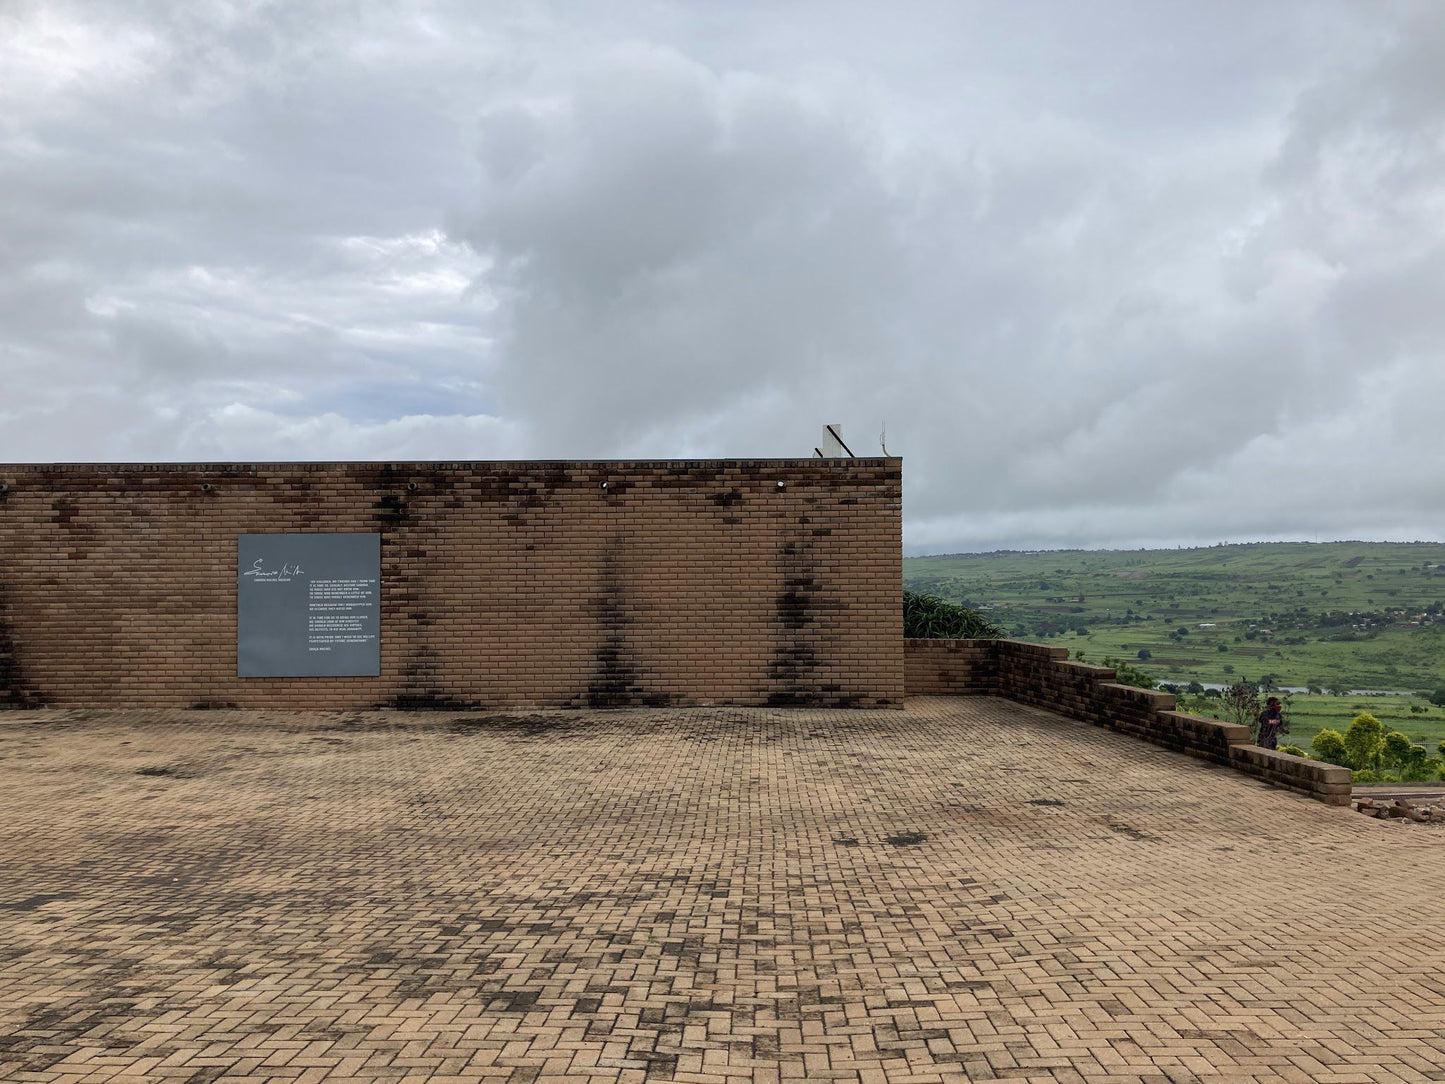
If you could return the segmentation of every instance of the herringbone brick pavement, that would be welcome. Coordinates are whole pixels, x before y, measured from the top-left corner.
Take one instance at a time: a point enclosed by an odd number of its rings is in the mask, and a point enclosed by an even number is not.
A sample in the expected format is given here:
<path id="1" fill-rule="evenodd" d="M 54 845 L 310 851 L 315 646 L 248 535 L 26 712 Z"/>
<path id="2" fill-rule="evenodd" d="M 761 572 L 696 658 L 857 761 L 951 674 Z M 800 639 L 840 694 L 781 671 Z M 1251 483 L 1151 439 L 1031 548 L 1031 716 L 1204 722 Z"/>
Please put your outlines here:
<path id="1" fill-rule="evenodd" d="M 1315 803 L 1170 752 L 999 699 L 927 699 L 898 712 L 708 709 L 507 715 L 350 715 L 213 712 L 10 712 L 0 719 L 0 1079 L 8 1082 L 435 1081 L 930 1082 L 992 1080 L 1130 1084 L 1199 1081 L 1445 1081 L 1445 832 L 1402 828 Z"/>

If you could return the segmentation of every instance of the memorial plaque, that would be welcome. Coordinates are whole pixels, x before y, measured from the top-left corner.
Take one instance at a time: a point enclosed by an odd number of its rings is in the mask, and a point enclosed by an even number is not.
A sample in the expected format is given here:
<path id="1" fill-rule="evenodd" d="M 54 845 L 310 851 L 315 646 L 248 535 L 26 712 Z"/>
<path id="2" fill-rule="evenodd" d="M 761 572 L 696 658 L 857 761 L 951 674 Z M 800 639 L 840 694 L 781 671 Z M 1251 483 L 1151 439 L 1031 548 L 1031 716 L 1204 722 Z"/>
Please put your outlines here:
<path id="1" fill-rule="evenodd" d="M 380 671 L 380 535 L 372 533 L 340 534 L 243 534 L 238 537 L 237 626 L 238 675 L 244 677 L 337 676 L 377 676 Z"/>

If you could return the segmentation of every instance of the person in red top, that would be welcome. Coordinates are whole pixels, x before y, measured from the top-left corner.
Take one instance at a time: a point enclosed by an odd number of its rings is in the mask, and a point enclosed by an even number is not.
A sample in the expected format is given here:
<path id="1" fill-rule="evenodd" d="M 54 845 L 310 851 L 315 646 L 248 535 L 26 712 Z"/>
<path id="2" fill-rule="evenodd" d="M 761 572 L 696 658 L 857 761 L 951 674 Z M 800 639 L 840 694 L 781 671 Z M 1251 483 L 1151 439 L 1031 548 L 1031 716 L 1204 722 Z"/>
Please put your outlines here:
<path id="1" fill-rule="evenodd" d="M 1285 729 L 1281 703 L 1278 697 L 1268 697 L 1265 709 L 1258 718 L 1258 731 L 1257 744 L 1261 747 L 1269 749 L 1277 749 L 1278 735 Z"/>

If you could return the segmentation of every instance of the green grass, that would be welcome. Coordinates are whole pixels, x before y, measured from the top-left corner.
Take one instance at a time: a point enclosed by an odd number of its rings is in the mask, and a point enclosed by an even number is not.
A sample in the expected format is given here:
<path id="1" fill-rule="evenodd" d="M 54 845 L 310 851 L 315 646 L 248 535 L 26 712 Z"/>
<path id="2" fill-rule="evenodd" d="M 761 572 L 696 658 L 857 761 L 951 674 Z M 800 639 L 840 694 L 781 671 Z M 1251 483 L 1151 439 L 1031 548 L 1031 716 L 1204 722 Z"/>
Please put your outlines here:
<path id="1" fill-rule="evenodd" d="M 1445 686 L 1445 544 L 1344 542 L 1231 545 L 1196 549 L 974 554 L 905 559 L 904 586 L 978 609 L 1018 637 L 1063 645 L 1095 661 L 1108 654 L 1128 658 L 1162 681 L 1220 683 L 1271 676 L 1281 685 L 1426 691 Z M 1139 662 L 1141 649 L 1152 657 Z"/>

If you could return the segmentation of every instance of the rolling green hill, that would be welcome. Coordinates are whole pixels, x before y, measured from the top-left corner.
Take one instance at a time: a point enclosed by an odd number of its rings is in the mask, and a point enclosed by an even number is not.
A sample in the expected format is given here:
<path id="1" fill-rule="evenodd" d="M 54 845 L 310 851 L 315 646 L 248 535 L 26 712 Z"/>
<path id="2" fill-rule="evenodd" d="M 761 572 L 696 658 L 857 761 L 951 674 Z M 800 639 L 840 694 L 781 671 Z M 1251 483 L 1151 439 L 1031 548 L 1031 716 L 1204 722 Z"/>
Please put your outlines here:
<path id="1" fill-rule="evenodd" d="M 1445 543 L 1261 543 L 1172 550 L 1007 552 L 904 559 L 904 586 L 978 609 L 1018 637 L 1062 645 L 1096 662 L 1106 655 L 1128 658 L 1162 681 L 1216 683 L 1270 676 L 1279 684 L 1326 689 L 1432 690 L 1445 685 Z"/>

